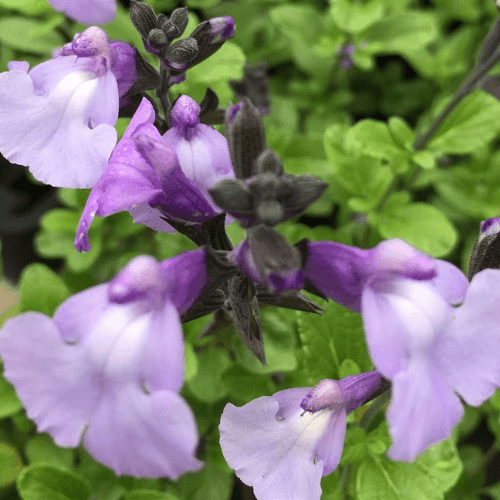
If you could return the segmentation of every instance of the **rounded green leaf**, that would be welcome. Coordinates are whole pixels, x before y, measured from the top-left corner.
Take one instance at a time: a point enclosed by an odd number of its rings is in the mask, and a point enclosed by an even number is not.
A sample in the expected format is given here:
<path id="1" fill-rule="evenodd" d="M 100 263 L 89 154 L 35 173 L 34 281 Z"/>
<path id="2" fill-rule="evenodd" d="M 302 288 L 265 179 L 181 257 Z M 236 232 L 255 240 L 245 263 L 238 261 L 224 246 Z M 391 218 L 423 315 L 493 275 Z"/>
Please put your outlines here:
<path id="1" fill-rule="evenodd" d="M 88 500 L 92 492 L 89 483 L 81 476 L 77 474 L 52 465 L 44 464 L 34 464 L 24 469 L 17 479 L 17 488 L 22 500 Z"/>
<path id="2" fill-rule="evenodd" d="M 23 463 L 17 452 L 10 444 L 4 443 L 0 443 L 0 488 L 4 487 L 14 482 L 23 468 Z"/>
<path id="3" fill-rule="evenodd" d="M 382 216 L 374 218 L 380 233 L 384 238 L 400 238 L 422 251 L 427 253 L 434 257 L 440 257 L 448 254 L 455 245 L 458 238 L 457 231 L 445 215 L 435 207 L 424 203 L 412 203 L 407 205 L 391 207 L 383 212 Z"/>
<path id="4" fill-rule="evenodd" d="M 34 263 L 25 268 L 20 279 L 20 312 L 31 311 L 38 311 L 51 317 L 55 310 L 69 295 L 69 290 L 61 278 L 44 264 Z"/>

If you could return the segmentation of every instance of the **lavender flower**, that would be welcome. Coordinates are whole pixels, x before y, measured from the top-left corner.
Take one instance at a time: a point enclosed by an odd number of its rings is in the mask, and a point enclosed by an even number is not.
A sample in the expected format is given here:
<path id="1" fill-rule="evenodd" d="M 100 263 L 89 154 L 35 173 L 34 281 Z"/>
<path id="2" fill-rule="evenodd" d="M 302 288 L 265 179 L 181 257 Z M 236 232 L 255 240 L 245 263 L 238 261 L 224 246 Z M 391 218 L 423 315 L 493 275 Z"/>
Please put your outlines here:
<path id="1" fill-rule="evenodd" d="M 64 12 L 69 17 L 76 20 L 78 22 L 86 24 L 105 24 L 111 22 L 116 16 L 116 0 L 48 0 L 51 5 L 57 10 Z"/>
<path id="2" fill-rule="evenodd" d="M 392 401 L 387 413 L 387 417 L 393 442 L 389 455 L 396 460 L 411 461 L 430 446 L 450 437 L 452 429 L 459 421 L 464 412 L 457 393 L 470 405 L 479 406 L 500 386 L 500 340 L 498 306 L 500 287 L 500 270 L 487 269 L 476 274 L 468 288 L 465 276 L 451 264 L 431 258 L 419 252 L 401 240 L 388 240 L 369 250 L 359 250 L 328 242 L 309 243 L 305 274 L 319 290 L 345 306 L 362 312 L 368 347 L 376 369 L 386 378 L 392 381 Z"/>
<path id="3" fill-rule="evenodd" d="M 90 250 L 88 230 L 94 216 L 107 216 L 120 211 L 128 210 L 134 218 L 134 222 L 144 224 L 156 230 L 170 232 L 174 231 L 164 218 L 176 219 L 199 223 L 207 220 L 220 212 L 204 193 L 209 185 L 220 177 L 230 175 L 232 171 L 226 142 L 222 135 L 209 127 L 196 123 L 196 113 L 192 121 L 178 110 L 184 100 L 173 111 L 174 128 L 163 139 L 153 124 L 155 116 L 151 103 L 144 98 L 141 104 L 111 157 L 107 168 L 90 194 L 80 220 L 74 246 L 80 251 Z M 173 147 L 179 151 L 179 159 Z M 184 134 L 190 138 L 185 140 Z"/>
<path id="4" fill-rule="evenodd" d="M 323 380 L 314 388 L 298 388 L 281 391 L 272 396 L 257 398 L 239 409 L 230 404 L 226 405 L 220 421 L 220 444 L 226 461 L 244 483 L 253 487 L 257 500 L 275 500 L 279 498 L 290 500 L 319 500 L 321 495 L 321 477 L 330 474 L 338 465 L 342 452 L 346 429 L 346 418 L 349 413 L 372 397 L 383 386 L 383 380 L 376 371 L 347 377 L 339 381 Z"/>
<path id="5" fill-rule="evenodd" d="M 26 313 L 7 321 L 0 331 L 0 352 L 5 368 L 5 376 L 14 386 L 30 418 L 34 420 L 40 432 L 48 432 L 60 447 L 77 447 L 81 440 L 92 456 L 119 474 L 128 474 L 140 477 L 165 476 L 176 480 L 183 472 L 198 470 L 202 464 L 194 456 L 198 438 L 194 417 L 188 405 L 178 394 L 184 379 L 184 357 L 182 329 L 179 316 L 194 302 L 207 280 L 204 250 L 197 250 L 160 263 L 151 257 L 143 256 L 135 258 L 109 283 L 96 286 L 69 298 L 56 311 L 52 319 L 40 313 Z"/>
<path id="6" fill-rule="evenodd" d="M 118 117 L 119 91 L 124 92 L 131 86 L 135 73 L 135 65 L 133 56 L 123 43 L 109 45 L 105 34 L 99 27 L 92 27 L 75 36 L 73 42 L 56 51 L 54 58 L 33 68 L 28 72 L 29 64 L 24 62 L 9 62 L 9 71 L 0 74 L 0 152 L 10 161 L 27 166 L 38 180 L 58 187 L 88 188 L 93 186 L 104 169 L 117 140 L 114 126 Z"/>

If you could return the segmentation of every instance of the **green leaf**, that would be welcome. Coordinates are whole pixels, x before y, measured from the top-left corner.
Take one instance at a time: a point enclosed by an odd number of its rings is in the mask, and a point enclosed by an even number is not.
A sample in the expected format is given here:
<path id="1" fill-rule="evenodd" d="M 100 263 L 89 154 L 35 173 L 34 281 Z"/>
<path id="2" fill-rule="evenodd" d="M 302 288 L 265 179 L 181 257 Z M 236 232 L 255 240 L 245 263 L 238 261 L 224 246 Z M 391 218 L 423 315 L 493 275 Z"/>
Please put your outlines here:
<path id="1" fill-rule="evenodd" d="M 134 490 L 127 493 L 123 498 L 123 500 L 179 500 L 178 497 L 170 493 L 161 492 L 153 490 L 149 490 L 143 489 L 145 490 Z"/>
<path id="2" fill-rule="evenodd" d="M 355 0 L 329 0 L 332 5 L 330 12 L 333 19 L 339 28 L 346 32 L 354 34 L 359 33 L 373 24 L 383 17 L 384 11 L 383 4 L 378 0 L 369 0 L 361 4 Z"/>
<path id="3" fill-rule="evenodd" d="M 357 500 L 443 500 L 445 492 L 453 486 L 461 474 L 462 466 L 455 447 L 451 442 L 447 441 L 434 446 L 412 463 L 394 462 L 380 455 L 372 455 L 359 467 L 356 479 L 356 486 Z"/>
<path id="4" fill-rule="evenodd" d="M 44 264 L 34 263 L 25 268 L 21 275 L 20 282 L 20 312 L 35 311 L 43 313 L 51 317 L 55 310 L 69 295 L 69 290 L 61 278 Z"/>
<path id="5" fill-rule="evenodd" d="M 41 13 L 50 9 L 49 5 L 46 0 L 0 0 L 0 6 L 12 10 L 16 10 L 24 13 L 30 15 L 36 15 Z"/>
<path id="6" fill-rule="evenodd" d="M 421 167 L 427 170 L 432 169 L 436 166 L 436 157 L 432 152 L 428 151 L 417 151 L 412 157 L 412 161 Z"/>
<path id="7" fill-rule="evenodd" d="M 83 477 L 77 474 L 52 465 L 42 464 L 34 464 L 24 469 L 17 480 L 17 486 L 19 493 L 23 500 L 88 500 L 92 492 L 88 483 Z"/>
<path id="8" fill-rule="evenodd" d="M 403 53 L 410 52 L 427 45 L 439 36 L 435 15 L 431 13 L 412 11 L 408 11 L 403 13 L 388 15 L 369 28 L 363 35 L 363 40 L 366 44 L 365 52 L 373 53 Z"/>
<path id="9" fill-rule="evenodd" d="M 20 17 L 4 17 L 0 22 L 0 41 L 6 45 L 15 49 L 30 53 L 45 55 L 51 54 L 52 50 L 64 44 L 64 40 L 58 32 L 54 31 L 52 25 L 47 29 L 47 23 L 31 19 L 27 19 Z M 62 21 L 64 16 L 56 17 Z"/>
<path id="10" fill-rule="evenodd" d="M 494 97 L 482 91 L 477 90 L 465 98 L 457 105 L 437 131 L 428 146 L 429 149 L 435 149 L 444 153 L 462 154 L 472 152 L 481 147 L 495 137 L 500 129 L 500 102 Z"/>
<path id="11" fill-rule="evenodd" d="M 30 463 L 39 462 L 44 462 L 49 464 L 67 469 L 71 469 L 73 467 L 74 455 L 74 450 L 69 448 L 62 448 L 57 446 L 48 434 L 38 434 L 30 439 L 26 445 L 25 453 Z"/>
<path id="12" fill-rule="evenodd" d="M 391 117 L 388 121 L 388 126 L 390 131 L 393 138 L 396 143 L 400 148 L 405 149 L 412 151 L 412 145 L 414 141 L 415 137 L 415 133 L 413 131 L 404 120 L 398 117 Z"/>
<path id="13" fill-rule="evenodd" d="M 0 488 L 4 487 L 15 482 L 23 467 L 23 463 L 16 450 L 9 444 L 0 442 Z"/>
<path id="14" fill-rule="evenodd" d="M 381 235 L 385 238 L 400 238 L 424 252 L 436 257 L 447 255 L 455 245 L 458 239 L 457 231 L 445 215 L 438 209 L 428 204 L 422 203 L 411 203 L 403 206 L 387 207 L 381 215 L 371 213 L 371 220 L 377 227 Z"/>
<path id="15" fill-rule="evenodd" d="M 198 370 L 195 376 L 187 381 L 187 385 L 192 394 L 202 401 L 210 403 L 214 402 L 224 397 L 227 393 L 227 387 L 223 385 L 221 380 L 222 374 L 231 363 L 227 352 L 212 346 L 204 348 L 197 353 L 198 359 Z"/>
<path id="16" fill-rule="evenodd" d="M 344 125 L 337 124 L 330 127 L 325 131 L 324 140 L 325 150 L 334 179 L 330 187 L 336 189 L 336 185 L 340 184 L 351 195 L 359 199 L 357 208 L 361 211 L 368 211 L 377 205 L 389 187 L 393 179 L 393 175 L 389 166 L 383 165 L 379 158 L 362 154 L 352 142 L 348 140 L 348 128 Z M 372 144 L 371 148 L 375 151 L 376 146 Z"/>
<path id="17" fill-rule="evenodd" d="M 249 371 L 238 365 L 234 365 L 225 371 L 222 377 L 222 382 L 227 388 L 230 399 L 233 403 L 237 401 L 245 404 L 250 401 L 259 397 L 267 395 L 272 395 L 274 391 L 274 386 L 267 375 L 258 375 Z"/>
<path id="18" fill-rule="evenodd" d="M 196 375 L 198 371 L 199 365 L 197 357 L 195 352 L 191 343 L 185 342 L 184 346 L 185 356 L 186 373 L 185 377 L 186 381 L 193 379 Z"/>
<path id="19" fill-rule="evenodd" d="M 12 384 L 11 384 L 2 376 L 0 376 L 0 419 L 8 417 L 13 415 L 19 412 L 23 408 L 22 404 L 18 397 Z"/>
<path id="20" fill-rule="evenodd" d="M 388 125 L 382 122 L 370 119 L 366 119 L 359 122 L 348 131 L 345 142 L 350 143 L 362 153 L 380 159 L 384 159 L 389 161 L 393 170 L 398 173 L 403 172 L 408 168 L 408 159 L 409 155 L 404 146 L 402 146 L 395 140 Z M 392 127 L 399 134 L 403 134 L 403 140 L 407 140 L 408 130 L 404 129 L 402 119 L 398 122 L 392 122 Z M 410 129 L 410 143 L 412 136 Z"/>
<path id="21" fill-rule="evenodd" d="M 300 312 L 296 312 L 298 329 L 303 347 L 302 359 L 305 373 L 310 383 L 314 385 L 321 380 L 327 378 L 337 379 L 341 378 L 340 370 L 343 362 L 347 359 L 355 362 L 361 370 L 366 371 L 372 369 L 372 363 L 369 356 L 365 341 L 361 315 L 345 308 L 333 302 L 319 304 L 327 310 L 320 316 Z"/>

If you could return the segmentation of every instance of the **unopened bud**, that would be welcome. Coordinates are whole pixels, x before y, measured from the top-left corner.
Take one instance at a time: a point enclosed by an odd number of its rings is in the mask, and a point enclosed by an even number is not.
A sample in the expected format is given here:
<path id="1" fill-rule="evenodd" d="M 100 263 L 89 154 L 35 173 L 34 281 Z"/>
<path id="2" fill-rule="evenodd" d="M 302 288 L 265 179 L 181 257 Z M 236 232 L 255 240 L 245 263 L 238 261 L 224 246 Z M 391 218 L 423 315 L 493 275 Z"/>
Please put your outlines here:
<path id="1" fill-rule="evenodd" d="M 149 4 L 135 0 L 131 0 L 130 13 L 130 18 L 134 26 L 143 38 L 147 40 L 150 32 L 157 27 L 157 18 L 153 8 Z"/>
<path id="2" fill-rule="evenodd" d="M 187 25 L 189 21 L 188 12 L 188 8 L 182 7 L 184 8 L 179 8 L 175 9 L 171 15 L 170 20 L 179 30 L 179 37 L 183 34 Z"/>
<path id="3" fill-rule="evenodd" d="M 198 52 L 198 45 L 195 39 L 189 37 L 172 44 L 169 48 L 166 53 L 165 58 L 170 62 L 178 64 L 184 64 L 188 63 L 193 60 L 196 56 Z"/>
<path id="4" fill-rule="evenodd" d="M 480 232 L 474 244 L 470 259 L 468 277 L 471 281 L 473 276 L 479 272 L 487 268 L 500 269 L 500 218 L 491 218 L 481 222 L 480 228 Z"/>
<path id="5" fill-rule="evenodd" d="M 156 49 L 160 49 L 165 45 L 168 43 L 168 39 L 164 32 L 160 29 L 156 28 L 152 30 L 151 30 L 148 37 L 148 42 L 152 48 Z"/>

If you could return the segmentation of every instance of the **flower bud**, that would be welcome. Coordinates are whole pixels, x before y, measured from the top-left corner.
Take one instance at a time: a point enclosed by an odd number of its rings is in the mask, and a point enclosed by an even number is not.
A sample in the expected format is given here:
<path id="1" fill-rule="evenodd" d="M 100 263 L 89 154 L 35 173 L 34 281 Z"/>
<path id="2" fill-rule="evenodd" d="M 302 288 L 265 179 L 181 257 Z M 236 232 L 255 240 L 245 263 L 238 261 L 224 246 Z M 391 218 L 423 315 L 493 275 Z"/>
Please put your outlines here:
<path id="1" fill-rule="evenodd" d="M 484 269 L 489 268 L 500 269 L 500 218 L 491 218 L 481 222 L 480 228 L 480 232 L 474 244 L 470 259 L 469 266 L 468 279 L 472 280 L 473 276 Z"/>
<path id="2" fill-rule="evenodd" d="M 157 17 L 153 9 L 149 4 L 135 0 L 131 0 L 130 13 L 130 17 L 134 26 L 143 38 L 147 40 L 150 32 L 157 27 Z"/>
<path id="3" fill-rule="evenodd" d="M 171 15 L 170 20 L 178 29 L 180 37 L 184 32 L 187 25 L 189 21 L 188 12 L 188 8 L 182 7 L 184 8 L 179 8 L 175 9 Z"/>

